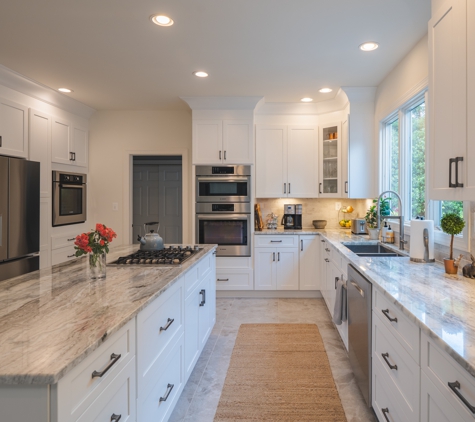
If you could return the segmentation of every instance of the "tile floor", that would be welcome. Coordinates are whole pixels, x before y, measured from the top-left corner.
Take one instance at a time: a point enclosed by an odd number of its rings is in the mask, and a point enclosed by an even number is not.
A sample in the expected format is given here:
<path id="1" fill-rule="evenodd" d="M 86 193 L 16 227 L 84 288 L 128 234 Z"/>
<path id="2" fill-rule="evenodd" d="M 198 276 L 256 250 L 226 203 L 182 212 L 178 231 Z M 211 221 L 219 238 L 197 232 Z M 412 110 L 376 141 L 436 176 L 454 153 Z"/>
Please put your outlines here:
<path id="1" fill-rule="evenodd" d="M 231 299 L 217 298 L 217 321 L 212 333 L 185 387 L 169 420 L 171 422 L 212 422 L 215 414 L 224 382 L 235 340 L 240 324 L 245 323 L 316 323 L 322 336 L 329 359 L 335 381 L 345 412 L 348 422 L 377 422 L 371 411 L 367 409 L 361 394 L 355 382 L 346 351 L 337 331 L 333 325 L 330 316 L 323 299 Z"/>

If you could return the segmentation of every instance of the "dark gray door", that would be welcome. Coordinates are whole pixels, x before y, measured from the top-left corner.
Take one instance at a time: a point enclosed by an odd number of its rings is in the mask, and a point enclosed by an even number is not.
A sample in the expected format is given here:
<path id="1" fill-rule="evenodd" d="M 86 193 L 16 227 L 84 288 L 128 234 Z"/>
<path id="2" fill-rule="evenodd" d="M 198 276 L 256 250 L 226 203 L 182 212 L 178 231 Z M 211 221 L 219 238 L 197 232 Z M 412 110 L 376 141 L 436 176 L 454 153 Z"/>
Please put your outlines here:
<path id="1" fill-rule="evenodd" d="M 182 243 L 182 166 L 174 164 L 134 164 L 133 179 L 133 239 L 135 243 L 138 235 L 143 236 L 143 224 L 149 222 L 156 221 L 160 221 L 160 228 L 159 232 L 166 244 L 177 244 Z"/>
<path id="2" fill-rule="evenodd" d="M 8 164 L 9 160 L 5 157 L 0 157 L 0 261 L 6 260 L 8 256 L 8 211 Z"/>

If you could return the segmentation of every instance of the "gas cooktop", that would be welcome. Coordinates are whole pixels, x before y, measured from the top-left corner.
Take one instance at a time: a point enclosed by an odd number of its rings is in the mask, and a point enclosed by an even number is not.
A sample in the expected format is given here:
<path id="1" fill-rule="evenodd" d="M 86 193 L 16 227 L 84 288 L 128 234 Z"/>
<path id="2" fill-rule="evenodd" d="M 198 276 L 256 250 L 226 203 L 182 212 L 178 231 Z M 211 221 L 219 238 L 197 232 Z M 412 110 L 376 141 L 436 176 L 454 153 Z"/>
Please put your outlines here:
<path id="1" fill-rule="evenodd" d="M 139 265 L 162 266 L 179 266 L 188 259 L 203 249 L 196 246 L 169 246 L 161 250 L 155 251 L 145 251 L 139 250 L 132 254 L 123 257 L 119 257 L 116 261 L 114 261 L 109 265 Z"/>

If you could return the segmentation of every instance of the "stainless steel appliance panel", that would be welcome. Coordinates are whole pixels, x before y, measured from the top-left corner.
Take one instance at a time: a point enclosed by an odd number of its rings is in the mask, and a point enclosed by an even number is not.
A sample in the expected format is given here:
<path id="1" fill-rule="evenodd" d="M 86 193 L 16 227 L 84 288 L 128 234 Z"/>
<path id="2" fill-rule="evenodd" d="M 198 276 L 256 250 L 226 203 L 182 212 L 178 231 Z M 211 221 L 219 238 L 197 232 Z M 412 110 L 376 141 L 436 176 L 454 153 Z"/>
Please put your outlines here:
<path id="1" fill-rule="evenodd" d="M 357 384 L 359 387 L 368 406 L 371 407 L 371 381 L 372 377 L 371 368 L 371 344 L 372 340 L 371 331 L 372 321 L 371 316 L 372 294 L 372 284 L 354 267 L 348 264 L 347 300 L 348 298 L 348 333 L 349 355 L 350 364 L 353 370 Z"/>
<path id="2" fill-rule="evenodd" d="M 34 271 L 39 270 L 39 254 L 34 256 L 30 256 L 19 259 L 6 262 L 1 264 L 0 271 L 0 281 L 6 280 L 15 277 Z"/>
<path id="3" fill-rule="evenodd" d="M 8 189 L 8 163 L 9 161 L 7 157 L 0 157 L 0 261 L 6 260 L 8 256 Z"/>
<path id="4" fill-rule="evenodd" d="M 196 203 L 196 213 L 199 214 L 228 214 L 226 213 L 235 214 L 251 214 L 251 203 L 220 203 L 216 204 L 208 203 Z"/>
<path id="5" fill-rule="evenodd" d="M 87 175 L 83 174 L 65 172 L 53 171 L 53 195 L 52 224 L 54 226 L 68 225 L 81 223 L 87 221 Z"/>
<path id="6" fill-rule="evenodd" d="M 196 202 L 250 202 L 251 197 L 250 176 L 235 176 L 222 175 L 218 176 L 196 176 Z"/>
<path id="7" fill-rule="evenodd" d="M 39 252 L 40 218 L 40 163 L 21 159 L 16 159 L 10 158 L 9 169 L 9 221 L 8 244 L 8 259 L 12 259 L 34 253 Z"/>
<path id="8" fill-rule="evenodd" d="M 226 166 L 196 166 L 196 171 L 195 169 L 196 176 L 226 175 L 231 176 L 233 175 L 238 176 L 251 176 L 251 166 L 247 165 L 228 165 Z"/>

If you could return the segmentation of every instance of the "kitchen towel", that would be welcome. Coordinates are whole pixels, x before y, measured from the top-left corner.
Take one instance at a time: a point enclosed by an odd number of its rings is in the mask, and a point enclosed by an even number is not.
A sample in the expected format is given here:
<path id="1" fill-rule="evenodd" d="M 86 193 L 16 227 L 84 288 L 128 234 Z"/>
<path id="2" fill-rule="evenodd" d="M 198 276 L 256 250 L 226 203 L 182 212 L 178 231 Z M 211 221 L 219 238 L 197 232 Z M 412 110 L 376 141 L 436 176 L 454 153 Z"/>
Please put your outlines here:
<path id="1" fill-rule="evenodd" d="M 340 277 L 337 282 L 336 291 L 335 304 L 334 308 L 333 321 L 336 325 L 341 325 L 343 321 L 347 321 L 347 295 L 346 284 Z"/>
<path id="2" fill-rule="evenodd" d="M 429 256 L 429 260 L 434 260 L 434 220 L 411 220 L 410 245 L 410 260 L 423 260 L 425 251 L 424 238 L 424 229 L 427 229 L 429 238 L 428 241 Z"/>

